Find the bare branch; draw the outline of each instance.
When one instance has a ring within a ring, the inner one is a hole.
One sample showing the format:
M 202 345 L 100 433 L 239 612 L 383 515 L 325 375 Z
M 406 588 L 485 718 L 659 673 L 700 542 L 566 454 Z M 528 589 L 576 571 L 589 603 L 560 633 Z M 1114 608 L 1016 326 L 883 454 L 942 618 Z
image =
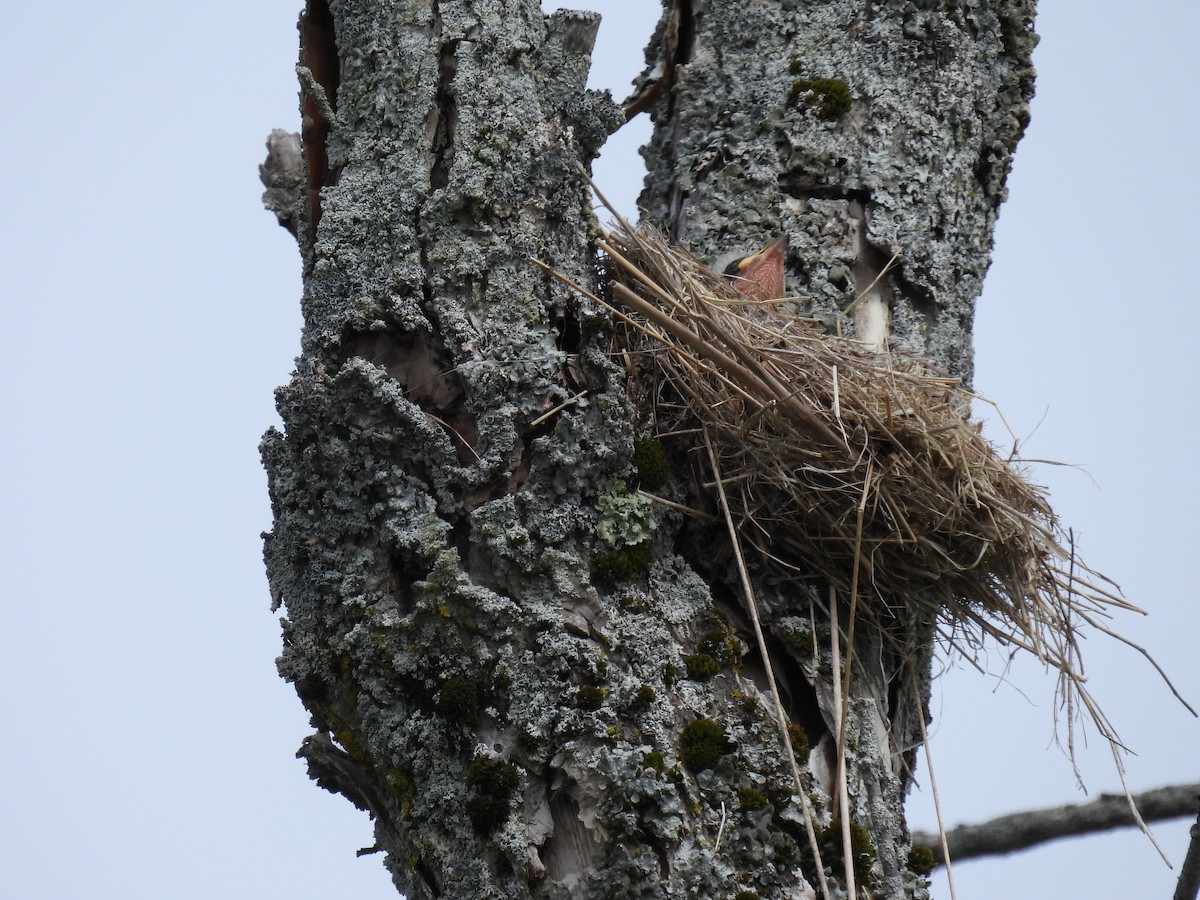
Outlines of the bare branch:
M 983 856 L 1006 854 L 1052 840 L 1138 824 L 1125 796 L 1105 794 L 1088 803 L 1067 805 L 1043 810 L 1005 815 L 980 824 L 958 826 L 946 833 L 946 840 L 951 858 L 957 861 Z M 1176 818 L 1195 813 L 1200 782 L 1156 789 L 1132 796 L 1137 808 L 1145 822 Z M 915 831 L 912 836 L 914 845 L 928 846 L 933 850 L 938 865 L 945 865 L 938 835 Z

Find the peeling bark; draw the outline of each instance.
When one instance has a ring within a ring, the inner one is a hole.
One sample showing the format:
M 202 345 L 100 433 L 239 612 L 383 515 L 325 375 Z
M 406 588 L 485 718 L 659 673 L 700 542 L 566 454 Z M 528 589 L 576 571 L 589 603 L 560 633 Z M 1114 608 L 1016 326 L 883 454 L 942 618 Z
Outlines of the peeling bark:
M 725 540 L 636 493 L 650 478 L 639 439 L 648 415 L 628 399 L 625 368 L 613 364 L 610 319 L 528 262 L 534 256 L 582 284 L 596 286 L 590 203 L 580 172 L 626 112 L 584 86 L 597 19 L 589 13 L 542 14 L 537 3 L 493 0 L 310 1 L 301 22 L 303 185 L 284 162 L 266 164 L 270 207 L 298 237 L 305 271 L 302 350 L 293 379 L 276 393 L 285 431 L 269 430 L 262 443 L 275 519 L 264 548 L 274 606 L 286 608 L 280 673 L 295 685 L 315 728 L 300 750 L 315 780 L 369 812 L 395 885 L 409 897 L 811 897 L 818 879 L 763 684 L 763 660 L 750 648 Z M 756 4 L 679 3 L 659 38 L 670 54 L 662 86 L 641 96 L 658 121 L 644 204 L 700 253 L 751 248 L 783 230 L 793 234 L 790 284 L 814 296 L 810 313 L 833 318 L 896 251 L 902 266 L 877 289 L 894 338 L 968 375 L 970 308 L 985 270 L 997 204 L 1030 89 L 1028 4 Z M 873 839 L 872 897 L 923 896 L 922 881 L 909 870 L 902 806 L 928 683 L 929 623 L 907 623 L 909 656 L 862 644 L 847 721 L 853 810 Z M 816 594 L 764 578 L 759 586 L 791 717 L 812 742 L 801 761 L 823 828 L 832 815 L 829 627 Z M 683 502 L 694 487 L 681 454 L 658 491 Z M 854 102 L 831 117 L 833 87 L 818 78 L 844 81 Z M 746 30 L 750 9 L 768 18 Z

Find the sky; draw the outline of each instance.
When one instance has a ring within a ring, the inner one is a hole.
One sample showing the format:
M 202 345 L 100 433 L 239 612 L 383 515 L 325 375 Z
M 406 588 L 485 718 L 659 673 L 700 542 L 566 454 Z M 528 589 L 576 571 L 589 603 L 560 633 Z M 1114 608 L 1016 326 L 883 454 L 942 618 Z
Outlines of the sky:
M 6 91 L 0 219 L 3 328 L 12 365 L 0 388 L 9 434 L 0 445 L 0 605 L 0 673 L 10 737 L 0 747 L 7 835 L 0 843 L 0 896 L 19 898 L 396 897 L 378 857 L 354 855 L 373 840 L 367 815 L 311 784 L 294 752 L 309 728 L 299 700 L 274 671 L 280 628 L 270 609 L 259 536 L 271 523 L 257 440 L 277 420 L 271 391 L 288 378 L 298 348 L 300 275 L 295 243 L 261 207 L 257 169 L 271 127 L 296 128 L 296 0 L 243 3 L 15 5 L 8 10 L 0 72 Z M 1149 649 L 1193 703 L 1200 701 L 1193 511 L 1198 505 L 1195 354 L 1200 321 L 1191 269 L 1200 235 L 1196 162 L 1199 5 L 1192 0 L 1146 2 L 1041 0 L 1033 123 L 1018 150 L 976 325 L 976 387 L 999 405 L 1025 456 L 1074 464 L 1035 469 L 1087 561 L 1117 582 L 1148 617 L 1120 616 L 1114 627 Z M 1053 737 L 1053 683 L 1039 669 L 992 654 L 990 676 L 945 658 L 935 685 L 931 751 L 947 824 L 1084 799 Z M 1137 831 L 1120 831 L 954 868 L 958 898 L 1170 897 L 1176 876 Z M 1091 688 L 1136 754 L 1125 762 L 1133 790 L 1200 780 L 1200 729 L 1138 655 L 1098 635 L 1084 646 Z M 591 83 L 623 97 L 641 62 L 656 3 L 590 3 L 604 14 Z M 619 131 L 596 168 L 597 181 L 626 214 L 633 214 L 645 121 Z M 1094 739 L 1079 757 L 1090 794 L 1120 790 L 1105 746 Z M 914 829 L 936 825 L 923 766 L 908 812 Z M 1161 847 L 1178 866 L 1186 849 L 1188 821 L 1155 827 Z M 1012 440 L 993 421 L 988 434 L 1007 445 Z M 933 896 L 949 898 L 943 878 Z

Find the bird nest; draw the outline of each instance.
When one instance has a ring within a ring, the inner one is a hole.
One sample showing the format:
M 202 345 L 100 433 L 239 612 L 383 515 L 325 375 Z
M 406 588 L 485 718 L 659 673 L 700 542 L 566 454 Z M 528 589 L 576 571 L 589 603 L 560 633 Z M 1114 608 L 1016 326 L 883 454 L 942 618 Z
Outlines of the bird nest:
M 608 300 L 575 287 L 608 308 L 625 324 L 624 351 L 648 360 L 657 380 L 656 428 L 690 444 L 706 488 L 721 487 L 740 542 L 751 547 L 762 565 L 799 580 L 824 579 L 881 631 L 898 620 L 933 623 L 950 643 L 973 659 L 986 638 L 1028 652 L 1056 672 L 1069 728 L 1081 711 L 1116 746 L 1116 734 L 1085 688 L 1080 655 L 1081 625 L 1089 625 L 1133 647 L 1158 667 L 1146 651 L 1116 633 L 1107 623 L 1115 609 L 1142 612 L 1123 598 L 1117 586 L 1081 563 L 1041 488 L 1029 481 L 1016 458 L 999 453 L 966 414 L 974 395 L 959 381 L 914 356 L 893 350 L 879 352 L 794 315 L 785 302 L 749 302 L 724 278 L 653 229 L 620 221 L 599 243 L 611 278 Z

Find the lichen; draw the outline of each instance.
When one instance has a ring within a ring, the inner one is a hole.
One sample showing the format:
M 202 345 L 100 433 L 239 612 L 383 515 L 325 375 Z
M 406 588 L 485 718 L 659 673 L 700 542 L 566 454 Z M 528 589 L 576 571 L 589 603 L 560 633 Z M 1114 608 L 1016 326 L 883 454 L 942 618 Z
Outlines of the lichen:
M 597 500 L 597 508 L 599 515 L 595 533 L 610 548 L 620 548 L 641 544 L 648 541 L 656 527 L 653 512 L 653 500 L 629 491 L 624 480 L 614 480 L 608 484 Z

